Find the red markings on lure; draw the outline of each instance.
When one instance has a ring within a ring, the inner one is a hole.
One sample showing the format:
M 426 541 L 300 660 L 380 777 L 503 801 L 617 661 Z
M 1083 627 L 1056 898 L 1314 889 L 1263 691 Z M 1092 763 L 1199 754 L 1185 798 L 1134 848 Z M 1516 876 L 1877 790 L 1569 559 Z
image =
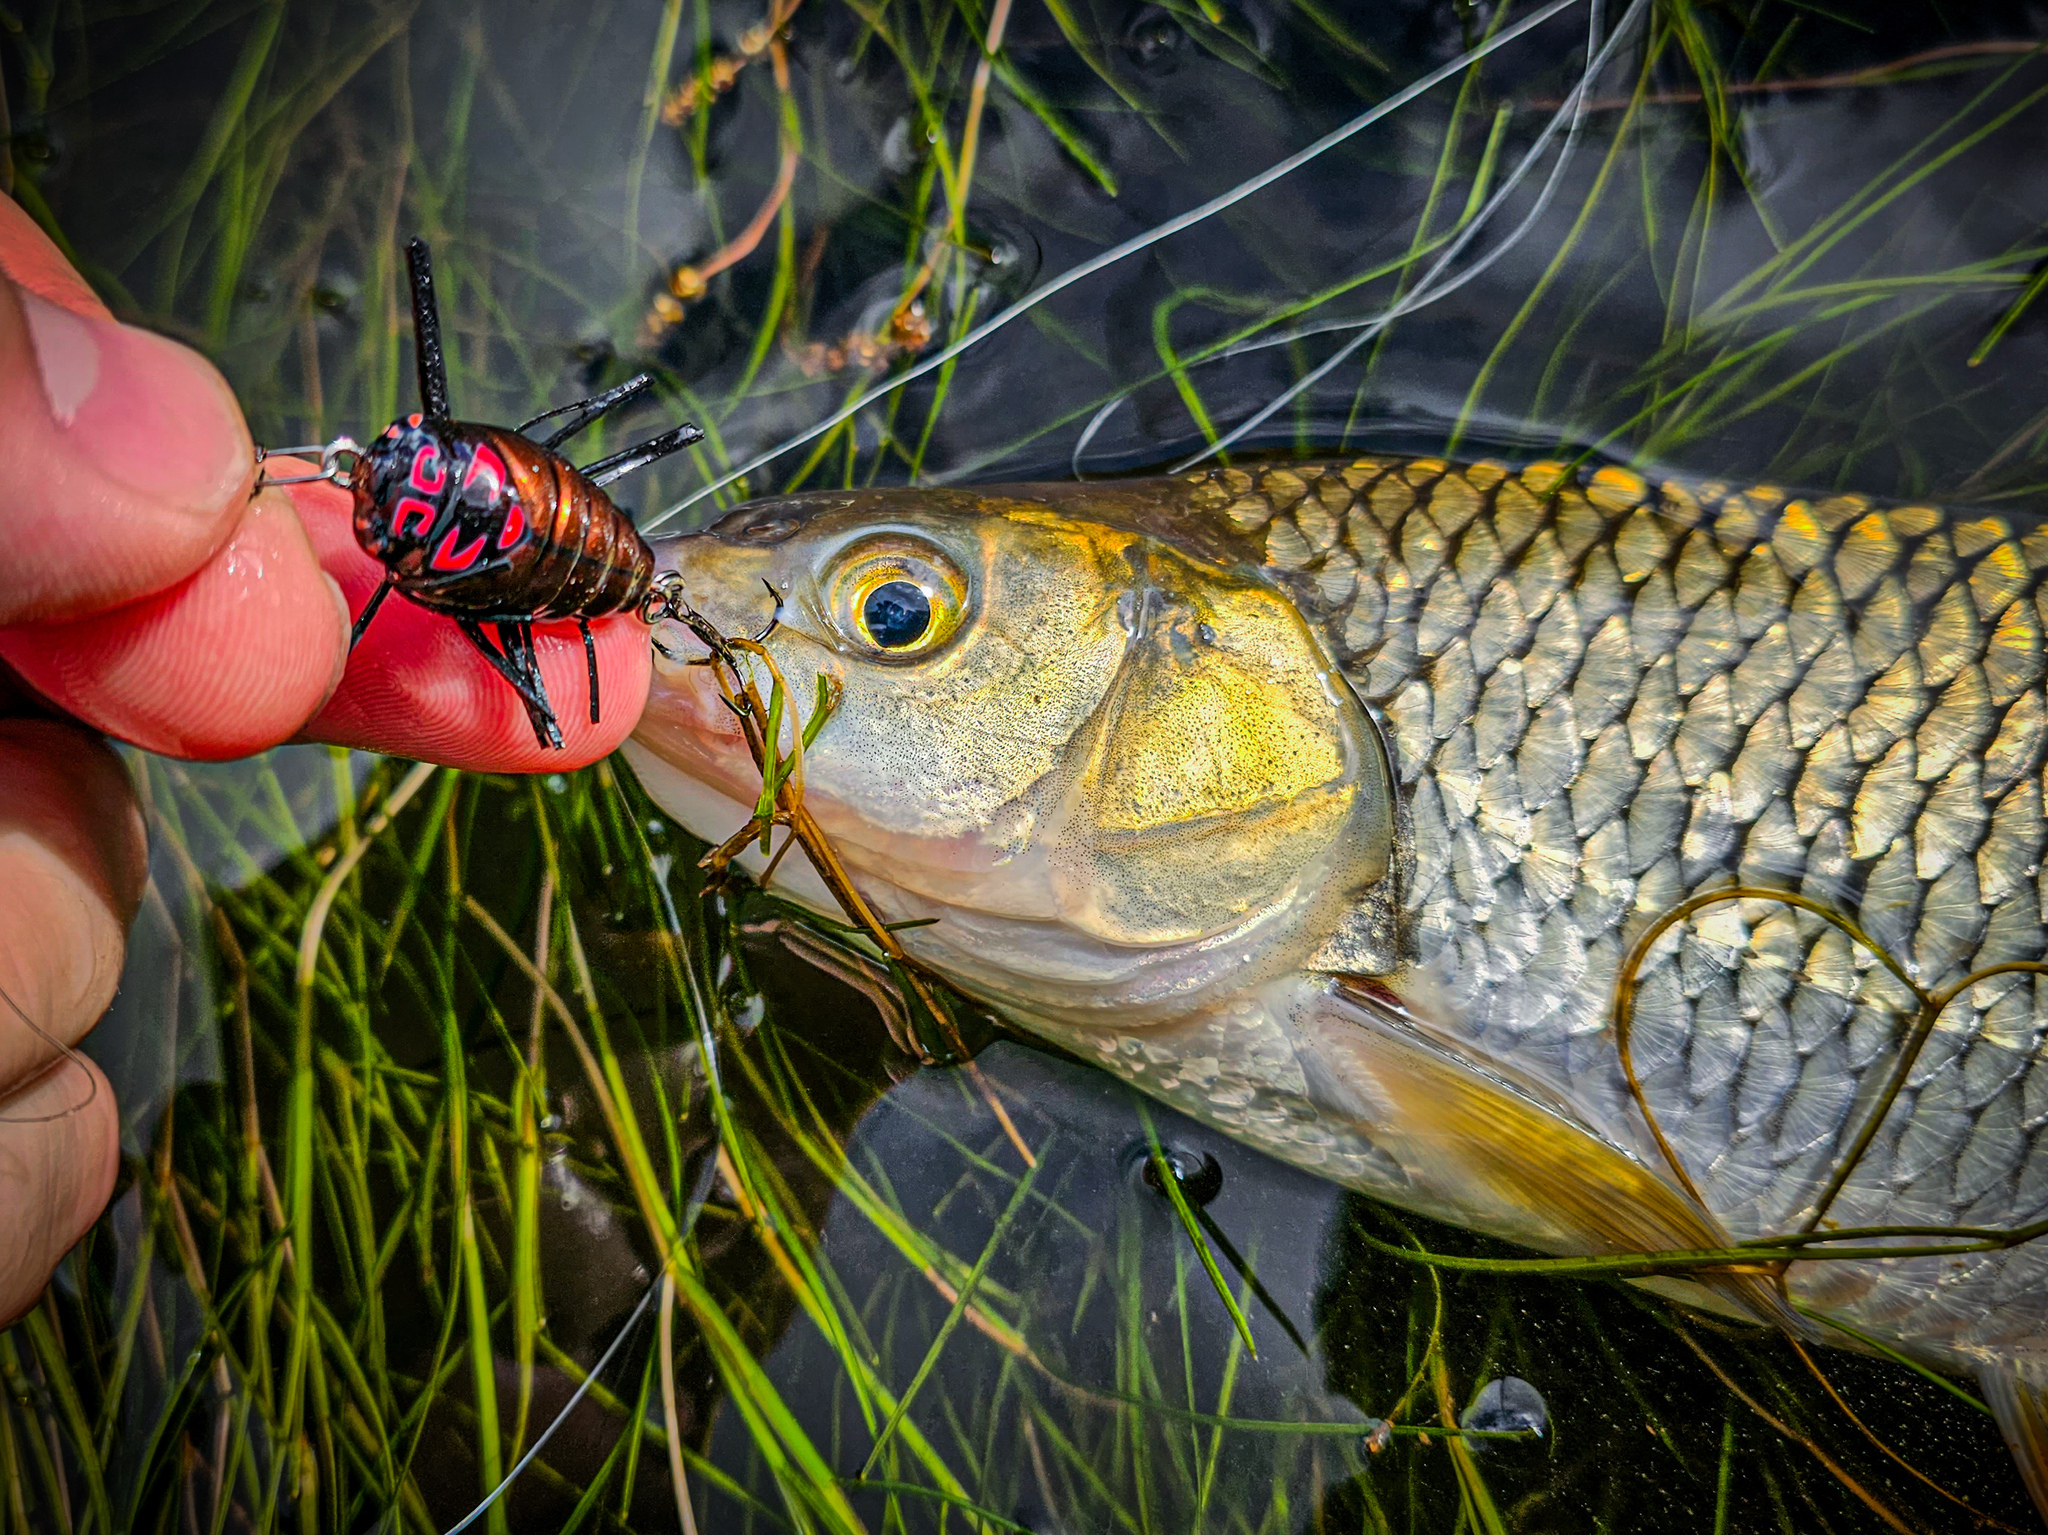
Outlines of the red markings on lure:
M 433 570 L 461 574 L 474 566 L 486 543 L 487 535 L 480 534 L 469 544 L 458 550 L 455 545 L 462 531 L 460 527 L 451 527 L 436 549 L 429 563 Z
M 404 539 L 408 532 L 408 522 L 417 518 L 419 535 L 422 539 L 431 531 L 437 516 L 435 506 L 416 497 L 407 496 L 399 500 L 392 516 L 391 531 L 393 539 Z
M 449 617 L 522 699 L 540 743 L 559 748 L 564 742 L 538 668 L 531 627 L 538 620 L 572 619 L 582 631 L 588 671 L 591 721 L 599 720 L 598 674 L 590 620 L 639 609 L 654 580 L 654 554 L 602 486 L 703 438 L 701 430 L 686 424 L 579 469 L 555 451 L 569 438 L 652 389 L 648 375 L 532 419 L 516 430 L 452 420 L 427 248 L 416 239 L 407 247 L 421 409 L 395 422 L 357 457 L 345 473 L 334 467 L 344 439 L 329 447 L 322 474 L 352 490 L 357 541 L 386 568 L 386 578 L 354 622 L 353 645 L 391 591 Z M 567 419 L 542 441 L 525 434 L 557 416 Z
M 462 481 L 462 493 L 466 498 L 495 501 L 504 496 L 509 472 L 504 460 L 488 446 L 480 446 L 472 458 Z M 479 485 L 483 487 L 480 495 L 476 492 Z
M 440 445 L 430 441 L 421 445 L 414 457 L 410 474 L 410 484 L 423 495 L 436 496 L 445 488 L 447 483 L 447 472 Z
M 523 542 L 527 533 L 527 525 L 523 510 L 515 501 L 509 511 L 503 528 L 496 541 L 496 548 L 501 551 L 510 550 Z

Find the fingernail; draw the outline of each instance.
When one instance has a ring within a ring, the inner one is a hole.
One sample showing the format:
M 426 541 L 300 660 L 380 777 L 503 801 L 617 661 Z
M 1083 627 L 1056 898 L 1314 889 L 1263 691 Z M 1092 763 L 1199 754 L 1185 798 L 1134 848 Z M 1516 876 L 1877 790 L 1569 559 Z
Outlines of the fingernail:
M 100 353 L 90 325 L 84 318 L 23 290 L 20 297 L 41 374 L 46 400 L 58 425 L 68 428 L 73 425 L 79 406 L 90 395 L 99 375 Z
M 23 289 L 15 289 L 37 362 L 49 415 L 67 443 L 99 474 L 145 493 L 155 501 L 215 515 L 222 501 L 245 487 L 252 474 L 252 452 L 238 406 L 219 374 L 194 352 L 164 338 L 111 321 L 80 316 Z

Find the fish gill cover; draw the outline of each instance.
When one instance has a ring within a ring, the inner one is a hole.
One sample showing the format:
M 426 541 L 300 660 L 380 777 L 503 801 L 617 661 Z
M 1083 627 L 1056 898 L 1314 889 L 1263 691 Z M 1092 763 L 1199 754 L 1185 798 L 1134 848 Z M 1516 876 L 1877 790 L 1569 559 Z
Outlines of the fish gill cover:
M 1404 1216 L 1270 1161 L 962 1011 L 978 1072 L 918 1068 L 902 999 L 872 951 L 743 885 L 707 891 L 699 856 L 618 765 L 522 783 L 299 748 L 230 769 L 136 759 L 153 813 L 153 881 L 119 1004 L 91 1044 L 122 1096 L 127 1169 L 117 1201 L 32 1316 L 0 1338 L 0 1530 L 435 1530 L 456 1524 L 560 1425 L 480 1523 L 485 1529 L 1504 1530 L 2030 1527 L 2034 1517 L 1983 1404 L 1958 1383 L 1876 1355 L 1812 1351 L 1587 1275 L 1512 1272 L 1522 1252 Z M 1650 473 L 1993 505 L 2026 521 L 2043 464 L 2044 18 L 2037 6 L 1580 0 L 1506 41 L 1538 5 L 700 3 L 119 5 L 20 6 L 0 27 L 11 187 L 119 312 L 191 339 L 223 363 L 263 441 L 305 441 L 396 415 L 408 388 L 399 250 L 414 231 L 436 243 L 451 374 L 478 419 L 508 419 L 655 368 L 662 400 L 710 436 L 637 489 L 642 522 L 696 527 L 746 492 L 1098 476 L 1196 461 L 1405 451 L 1631 464 Z M 1199 223 L 1153 233 L 1390 101 L 1370 125 Z M 888 393 L 884 390 L 1060 278 L 1130 243 L 1134 247 Z M 704 488 L 838 416 L 710 497 Z

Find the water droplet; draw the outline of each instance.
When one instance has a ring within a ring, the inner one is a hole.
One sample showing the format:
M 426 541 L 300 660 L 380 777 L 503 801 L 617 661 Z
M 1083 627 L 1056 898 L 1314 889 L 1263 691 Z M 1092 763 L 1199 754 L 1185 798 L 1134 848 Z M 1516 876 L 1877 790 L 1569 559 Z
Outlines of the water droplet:
M 1459 1420 L 1461 1428 L 1471 1432 L 1530 1432 L 1539 1437 L 1548 1433 L 1548 1408 L 1542 1396 L 1532 1384 L 1518 1377 L 1501 1377 L 1483 1385 Z M 1473 1449 L 1489 1448 L 1493 1441 L 1475 1440 Z
M 1200 1207 L 1214 1201 L 1223 1186 L 1223 1172 L 1217 1159 L 1210 1153 L 1168 1142 L 1163 1148 L 1165 1160 L 1172 1170 L 1183 1196 L 1190 1205 Z M 1147 1152 L 1141 1164 L 1141 1175 L 1147 1187 L 1164 1197 L 1165 1189 L 1160 1180 L 1158 1162 Z

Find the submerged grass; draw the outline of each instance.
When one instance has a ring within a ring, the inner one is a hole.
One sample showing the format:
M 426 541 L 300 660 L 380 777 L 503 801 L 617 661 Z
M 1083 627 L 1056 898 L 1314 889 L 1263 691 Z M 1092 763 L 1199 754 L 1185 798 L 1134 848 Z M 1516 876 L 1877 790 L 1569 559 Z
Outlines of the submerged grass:
M 970 1054 L 992 1031 L 858 937 L 719 886 L 618 766 L 521 783 L 300 748 L 230 770 L 137 759 L 157 853 L 130 994 L 97 1046 L 124 1090 L 126 1173 L 114 1208 L 0 1349 L 0 1531 L 441 1531 L 472 1511 L 567 1413 L 481 1529 L 1342 1531 L 1955 1527 L 1957 1509 L 1888 1464 L 1829 1398 L 1994 1518 L 2027 1518 L 1979 1402 L 1894 1360 L 1832 1358 L 1820 1384 L 1778 1339 L 1690 1323 L 1603 1277 L 1674 1265 L 1537 1261 L 1356 1202 L 1241 1152 L 1075 1068 L 999 1043 L 966 1068 L 916 1069 L 955 1024 Z M 876 390 L 1072 264 L 1207 198 L 1528 14 L 1460 7 L 1427 46 L 1317 5 L 1282 6 L 1262 34 L 1237 8 L 811 0 L 773 12 L 662 0 L 580 11 L 277 4 L 35 5 L 0 21 L 15 192 L 114 303 L 217 354 L 268 440 L 301 440 L 388 420 L 407 395 L 394 252 L 414 230 L 437 242 L 457 402 L 476 419 L 512 419 L 648 364 L 710 434 L 654 507 Z M 1494 215 L 1485 213 L 1577 81 L 1586 33 L 1580 6 L 1244 206 L 1102 274 L 725 492 L 1161 462 L 1216 442 L 1398 304 L 1361 356 L 1273 418 L 1259 447 L 1319 453 L 1419 432 L 1407 401 L 1434 401 L 1430 442 L 1512 440 L 1862 489 L 2028 491 L 2048 419 L 2012 381 L 2037 377 L 2040 231 L 1983 190 L 1985 157 L 2041 124 L 2042 59 L 1929 41 L 1933 8 L 1864 33 L 1780 0 L 1657 0 L 1607 70 L 1570 163 L 1550 147 Z M 1770 195 L 1789 107 L 1842 90 L 1899 113 L 1900 132 L 1792 204 Z M 1535 1380 L 1551 1410 L 1545 1437 L 1462 1425 L 1485 1381 Z M 799 777 L 803 735 L 774 722 L 758 836 Z M 1699 1267 L 1780 1260 L 1784 1242 L 1689 1257 Z M 1212 1153 L 1228 1168 L 1220 1196 L 1185 1176 Z

